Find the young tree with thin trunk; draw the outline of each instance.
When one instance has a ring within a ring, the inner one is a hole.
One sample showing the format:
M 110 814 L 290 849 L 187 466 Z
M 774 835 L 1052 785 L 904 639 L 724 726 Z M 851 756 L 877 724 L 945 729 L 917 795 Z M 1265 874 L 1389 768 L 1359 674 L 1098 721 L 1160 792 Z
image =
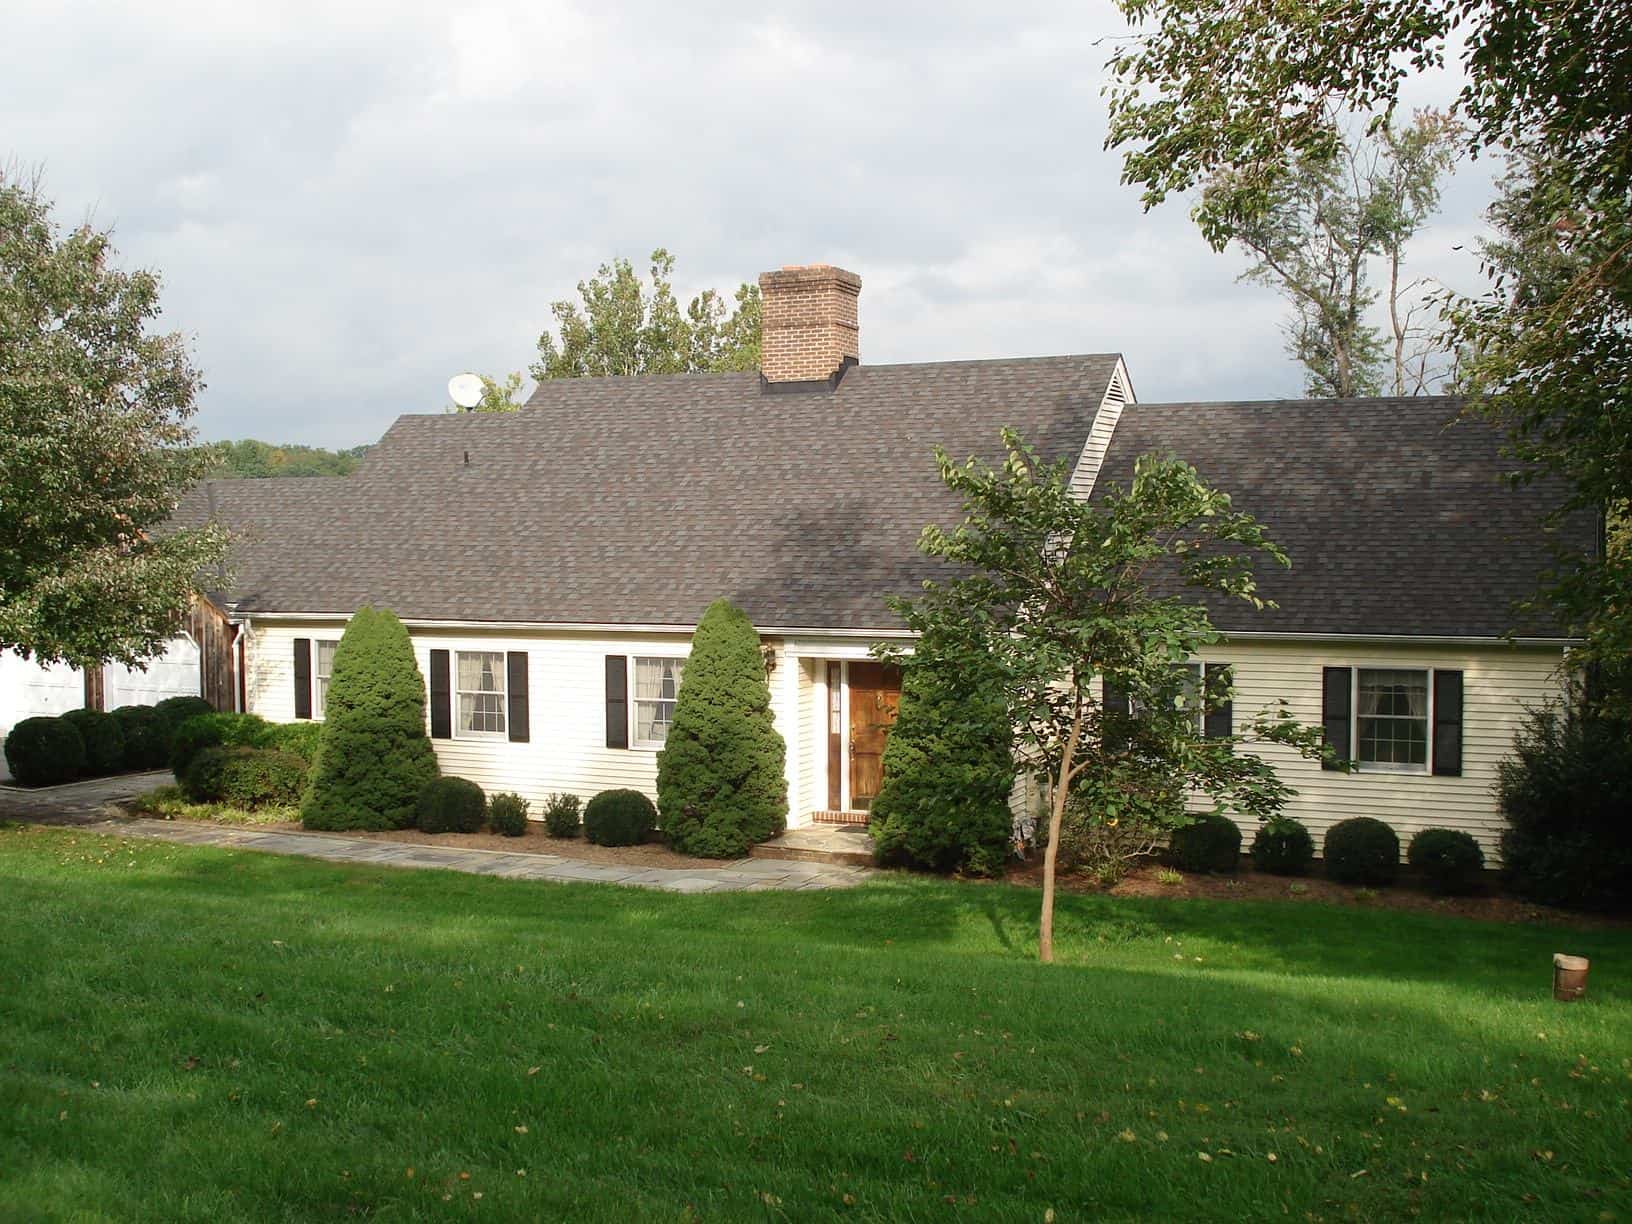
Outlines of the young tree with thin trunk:
M 1191 820 L 1171 796 L 1189 786 L 1212 798 L 1217 808 L 1258 815 L 1275 810 L 1288 792 L 1269 765 L 1245 747 L 1271 741 L 1318 756 L 1320 731 L 1298 725 L 1283 709 L 1258 716 L 1247 734 L 1204 739 L 1191 712 L 1175 702 L 1175 671 L 1217 638 L 1199 597 L 1209 592 L 1264 607 L 1252 572 L 1255 555 L 1285 566 L 1287 560 L 1252 517 L 1232 510 L 1229 496 L 1206 486 L 1192 467 L 1171 457 L 1142 456 L 1127 489 L 1112 486 L 1102 500 L 1087 504 L 1071 492 L 1068 464 L 1044 464 L 1016 433 L 1005 431 L 1006 461 L 998 470 L 973 459 L 960 466 L 937 450 L 942 480 L 963 499 L 964 521 L 951 531 L 930 525 L 922 533 L 920 549 L 965 571 L 964 577 L 927 584 L 921 597 L 891 600 L 934 665 L 1001 676 L 1021 767 L 1043 778 L 1049 800 L 1038 957 L 1052 962 L 1055 880 L 1061 832 L 1069 803 L 1086 799 L 1103 818 L 1134 817 L 1175 827 Z M 1209 671 L 1212 700 L 1227 696 L 1228 677 Z M 1106 702 L 1107 687 L 1127 700 Z

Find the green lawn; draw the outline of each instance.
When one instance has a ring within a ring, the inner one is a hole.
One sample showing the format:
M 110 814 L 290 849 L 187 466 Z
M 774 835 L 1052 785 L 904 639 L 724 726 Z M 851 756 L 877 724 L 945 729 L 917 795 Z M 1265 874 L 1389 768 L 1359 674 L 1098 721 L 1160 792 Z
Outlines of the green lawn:
M 956 1219 L 1217 1218 L 1632 1219 L 1632 931 L 1567 932 L 1308 905 L 1063 898 L 1058 966 L 1034 964 L 1035 892 L 894 877 L 851 892 L 677 896 L 610 887 L 527 884 L 440 872 L 350 868 L 300 860 L 16 828 L 0 831 L 0 1220 L 552 1219 Z M 1566 1007 L 1549 1000 L 1550 953 L 1565 948 L 1594 958 L 1590 1002 Z

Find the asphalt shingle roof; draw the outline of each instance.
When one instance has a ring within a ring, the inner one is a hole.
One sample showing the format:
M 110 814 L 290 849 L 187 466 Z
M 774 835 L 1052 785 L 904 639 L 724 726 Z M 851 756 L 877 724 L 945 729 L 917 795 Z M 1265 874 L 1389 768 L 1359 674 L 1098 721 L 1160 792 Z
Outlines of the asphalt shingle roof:
M 1333 634 L 1498 637 L 1509 632 L 1556 637 L 1556 625 L 1515 615 L 1515 604 L 1533 595 L 1553 559 L 1553 544 L 1587 553 L 1595 544 L 1591 516 L 1574 516 L 1553 533 L 1543 531 L 1542 520 L 1566 499 L 1563 483 L 1546 476 L 1516 488 L 1502 478 L 1516 466 L 1500 455 L 1500 435 L 1490 425 L 1461 415 L 1457 398 L 1418 398 L 1158 404 L 1127 406 L 1102 466 L 1096 496 L 1113 483 L 1127 484 L 1139 454 L 1169 452 L 1196 466 L 1203 478 L 1232 495 L 1235 506 L 1256 516 L 1293 561 L 1290 571 L 1268 563 L 1257 566 L 1261 592 L 1280 606 L 1260 613 L 1242 601 L 1208 600 L 1214 625 L 1223 630 Z
M 854 367 L 833 391 L 762 393 L 757 373 L 564 380 L 543 383 L 520 413 L 402 416 L 349 478 L 215 482 L 217 514 L 246 535 L 234 553 L 235 584 L 227 595 L 242 612 L 350 612 L 365 601 L 389 606 L 405 618 L 517 622 L 693 625 L 712 599 L 729 595 L 762 627 L 882 628 L 896 623 L 882 603 L 886 593 L 909 593 L 940 569 L 915 549 L 923 525 L 956 520 L 957 504 L 938 479 L 931 448 L 998 458 L 1000 428 L 1015 427 L 1048 458 L 1076 459 L 1117 364 L 1114 354 L 1027 359 Z M 177 521 L 197 522 L 209 512 L 202 489 L 185 501 Z

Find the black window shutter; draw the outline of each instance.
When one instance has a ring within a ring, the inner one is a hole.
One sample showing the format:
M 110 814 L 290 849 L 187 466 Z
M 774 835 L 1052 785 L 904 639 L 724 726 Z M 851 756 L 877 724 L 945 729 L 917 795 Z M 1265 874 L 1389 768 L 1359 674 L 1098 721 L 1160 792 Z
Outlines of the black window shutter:
M 1325 667 L 1323 671 L 1323 720 L 1325 743 L 1335 749 L 1338 759 L 1346 761 L 1352 757 L 1351 712 L 1352 671 L 1346 667 Z M 1323 768 L 1330 770 L 1340 769 L 1339 764 L 1323 759 Z
M 528 653 L 523 651 L 512 651 L 507 653 L 508 737 L 511 742 L 528 742 L 530 737 L 528 677 Z
M 1204 715 L 1203 733 L 1205 738 L 1227 738 L 1233 735 L 1233 699 L 1226 699 L 1215 705 L 1207 705 Z M 1208 663 L 1203 678 L 1203 691 L 1206 691 L 1206 677 L 1215 674 L 1223 674 L 1225 684 L 1231 682 L 1233 664 Z
M 1102 738 L 1106 749 L 1115 752 L 1123 751 L 1127 746 L 1126 722 L 1131 716 L 1131 706 L 1128 694 L 1114 685 L 1108 678 L 1102 679 L 1104 725 L 1102 729 Z
M 448 739 L 452 737 L 451 685 L 450 680 L 450 651 L 433 649 L 430 654 L 430 733 L 432 738 Z
M 1432 773 L 1441 776 L 1462 776 L 1463 710 L 1463 673 L 1459 670 L 1436 670 L 1433 675 L 1434 711 Z
M 294 714 L 296 719 L 310 719 L 312 715 L 312 677 L 311 638 L 295 638 L 294 643 Z
M 605 657 L 605 681 L 606 747 L 611 748 L 628 748 L 628 679 L 627 656 L 609 655 Z

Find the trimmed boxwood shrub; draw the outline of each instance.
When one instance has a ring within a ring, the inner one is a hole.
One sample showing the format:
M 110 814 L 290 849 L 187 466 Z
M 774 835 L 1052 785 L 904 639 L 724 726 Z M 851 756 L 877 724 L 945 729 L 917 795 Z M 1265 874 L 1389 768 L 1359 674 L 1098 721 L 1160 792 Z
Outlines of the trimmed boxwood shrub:
M 546 801 L 544 811 L 544 820 L 547 833 L 550 837 L 568 839 L 578 837 L 581 830 L 582 812 L 582 802 L 576 794 L 551 794 Z
M 256 746 L 274 749 L 301 757 L 309 766 L 315 763 L 320 746 L 323 727 L 319 722 L 304 721 L 291 723 L 268 723 L 255 740 Z
M 1400 855 L 1399 839 L 1393 829 L 1382 821 L 1367 817 L 1357 817 L 1339 822 L 1327 831 L 1323 845 L 1327 876 L 1339 882 L 1373 886 L 1392 884 L 1398 875 Z
M 255 714 L 211 712 L 188 717 L 174 729 L 170 738 L 170 767 L 179 781 L 196 755 L 206 748 L 228 746 L 255 747 L 262 746 L 262 736 L 271 725 Z
M 86 748 L 78 731 L 73 725 L 58 718 L 41 716 L 24 719 L 13 726 L 5 741 L 5 755 L 8 768 L 16 782 L 28 786 L 44 786 L 70 781 L 83 775 L 87 768 Z
M 1498 764 L 1497 795 L 1508 826 L 1500 840 L 1505 879 L 1511 890 L 1533 902 L 1592 910 L 1624 910 L 1632 906 L 1632 829 L 1627 822 L 1628 795 L 1632 795 L 1632 719 L 1545 708 L 1531 713 L 1515 738 L 1513 755 Z
M 603 791 L 590 800 L 583 813 L 583 828 L 586 839 L 593 844 L 608 846 L 624 846 L 642 843 L 655 827 L 657 811 L 651 800 L 641 792 L 627 789 Z
M 515 793 L 501 793 L 491 797 L 488 802 L 488 823 L 493 832 L 509 837 L 521 837 L 527 833 L 529 824 L 528 815 L 530 806 L 527 800 Z
M 1465 831 L 1438 828 L 1431 828 L 1420 831 L 1412 837 L 1407 849 L 1407 861 L 1422 877 L 1432 892 L 1443 895 L 1465 895 L 1479 890 L 1483 882 L 1484 854 L 1477 841 Z
M 292 806 L 298 802 L 307 780 L 307 764 L 294 754 L 243 746 L 207 747 L 195 754 L 180 779 L 181 788 L 188 799 L 196 803 L 222 803 L 250 810 L 271 806 Z
M 1255 835 L 1250 851 L 1256 870 L 1272 874 L 1292 876 L 1305 874 L 1314 858 L 1313 839 L 1306 826 L 1291 817 L 1279 816 L 1270 819 L 1260 826 Z
M 436 758 L 426 731 L 426 692 L 407 631 L 392 611 L 364 606 L 350 619 L 336 649 L 326 701 L 320 751 L 302 807 L 302 820 L 307 828 L 330 830 L 403 828 L 413 824 L 420 794 L 439 773 Z
M 168 767 L 169 749 L 165 722 L 150 705 L 128 705 L 114 709 L 111 715 L 119 724 L 124 737 L 124 768 L 131 771 L 153 770 Z
M 943 651 L 921 647 L 921 653 L 905 660 L 899 711 L 883 751 L 883 783 L 870 814 L 869 829 L 879 863 L 939 872 L 993 875 L 1002 872 L 1011 852 L 1014 818 L 1008 803 L 1015 777 L 1012 726 L 1001 682 L 986 654 L 972 651 L 959 656 L 957 666 L 942 661 Z
M 447 833 L 474 833 L 481 830 L 487 810 L 484 793 L 477 783 L 457 777 L 439 777 L 428 782 L 421 791 L 416 807 L 416 825 L 423 832 L 434 834 Z
M 682 853 L 711 857 L 740 857 L 753 845 L 783 832 L 788 809 L 784 741 L 774 725 L 759 635 L 745 613 L 723 598 L 709 606 L 697 628 L 683 673 L 672 722 L 658 760 L 657 791 L 663 826 L 673 847 Z
M 1199 873 L 1208 872 L 1232 873 L 1239 864 L 1242 836 L 1234 821 L 1218 812 L 1209 812 L 1196 816 L 1193 823 L 1174 829 L 1169 840 L 1169 855 L 1174 864 L 1183 870 Z
M 154 705 L 153 709 L 161 725 L 161 731 L 167 743 L 165 762 L 168 762 L 168 742 L 181 723 L 193 716 L 215 712 L 210 703 L 201 697 L 193 696 L 181 696 L 163 699 Z
M 100 776 L 118 773 L 124 769 L 125 749 L 124 737 L 119 721 L 106 712 L 85 708 L 65 712 L 60 718 L 78 731 L 85 747 L 86 759 L 86 774 Z

